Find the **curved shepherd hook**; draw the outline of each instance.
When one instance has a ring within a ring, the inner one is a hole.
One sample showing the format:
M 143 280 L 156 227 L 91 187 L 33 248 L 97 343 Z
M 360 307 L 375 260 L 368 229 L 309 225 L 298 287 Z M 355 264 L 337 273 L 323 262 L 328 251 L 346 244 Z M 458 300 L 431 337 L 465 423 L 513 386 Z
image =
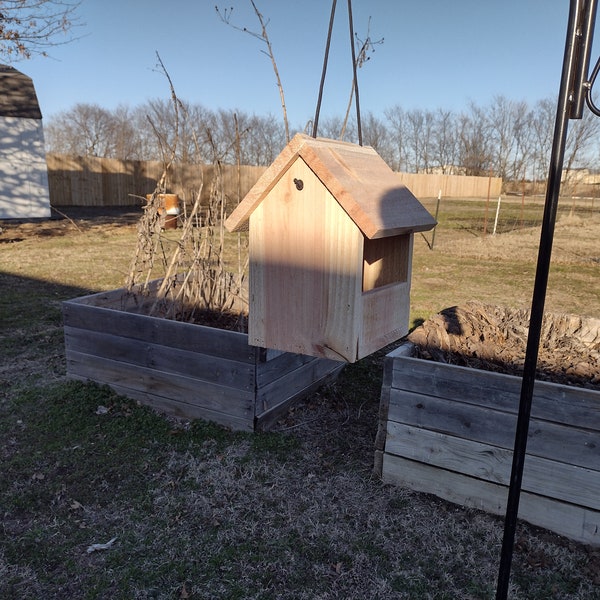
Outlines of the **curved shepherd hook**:
M 512 465 L 496 594 L 496 600 L 507 600 L 508 589 L 527 441 L 532 400 L 541 334 L 551 255 L 568 125 L 569 120 L 582 118 L 584 99 L 594 114 L 600 116 L 600 111 L 595 106 L 591 97 L 593 84 L 600 69 L 599 60 L 589 81 L 587 75 L 596 15 L 597 0 L 571 0 L 564 57 L 549 170 L 544 211 L 533 294 L 529 329 L 516 431 Z

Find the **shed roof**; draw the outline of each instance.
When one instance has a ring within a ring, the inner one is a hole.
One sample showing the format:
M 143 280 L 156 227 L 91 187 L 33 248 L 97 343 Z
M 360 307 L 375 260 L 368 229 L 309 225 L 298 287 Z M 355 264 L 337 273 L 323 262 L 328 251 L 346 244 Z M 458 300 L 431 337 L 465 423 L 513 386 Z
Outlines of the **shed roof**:
M 14 68 L 7 65 L 0 65 L 0 116 L 5 117 L 16 117 L 38 119 L 42 119 L 42 116 L 37 97 L 32 79 Z
M 297 134 L 255 184 L 226 221 L 227 228 L 232 232 L 245 229 L 252 213 L 298 157 L 302 158 L 368 239 L 372 239 L 431 229 L 436 222 L 413 194 L 400 182 L 398 177 L 373 148 L 322 138 L 313 138 L 303 134 Z

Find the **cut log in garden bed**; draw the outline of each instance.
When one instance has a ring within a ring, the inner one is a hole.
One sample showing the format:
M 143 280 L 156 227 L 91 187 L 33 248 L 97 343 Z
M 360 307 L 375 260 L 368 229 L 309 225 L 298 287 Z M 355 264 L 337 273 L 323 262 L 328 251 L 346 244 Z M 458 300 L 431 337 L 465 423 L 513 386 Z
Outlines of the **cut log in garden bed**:
M 436 495 L 452 502 L 501 515 L 505 513 L 521 384 L 521 377 L 416 358 L 412 356 L 414 347 L 408 342 L 386 356 L 381 401 L 380 420 L 375 453 L 375 470 L 385 481 Z M 600 547 L 600 391 L 538 381 L 535 385 L 519 515 L 524 520 L 580 542 Z
M 95 294 L 63 302 L 63 312 L 68 376 L 75 379 L 89 380 L 108 385 L 118 393 L 169 414 L 188 419 L 203 418 L 237 430 L 269 429 L 291 404 L 325 383 L 334 379 L 343 367 L 343 363 L 249 346 L 247 334 L 140 314 L 124 305 L 125 289 Z

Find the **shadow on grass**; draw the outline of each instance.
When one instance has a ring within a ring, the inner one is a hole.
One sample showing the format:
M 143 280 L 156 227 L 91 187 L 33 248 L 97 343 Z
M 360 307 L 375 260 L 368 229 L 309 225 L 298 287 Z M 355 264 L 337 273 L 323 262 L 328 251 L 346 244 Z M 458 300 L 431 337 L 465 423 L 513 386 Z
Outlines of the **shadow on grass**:
M 72 286 L 68 286 L 48 280 L 43 280 L 17 276 L 0 271 L 0 288 L 2 292 L 0 296 L 0 335 L 4 335 L 11 329 L 27 330 L 33 328 L 38 329 L 46 324 L 55 326 L 61 319 L 61 312 L 60 303 L 65 300 L 91 293 L 93 290 Z

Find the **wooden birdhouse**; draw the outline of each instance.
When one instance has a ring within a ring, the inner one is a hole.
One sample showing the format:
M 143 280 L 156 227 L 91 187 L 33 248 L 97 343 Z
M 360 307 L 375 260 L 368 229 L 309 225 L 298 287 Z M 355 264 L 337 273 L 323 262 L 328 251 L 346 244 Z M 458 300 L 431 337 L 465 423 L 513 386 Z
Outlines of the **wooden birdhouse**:
M 265 172 L 225 222 L 230 231 L 249 229 L 250 272 L 249 343 L 257 346 L 353 362 L 400 338 L 408 332 L 413 233 L 430 229 L 436 224 L 434 219 L 372 148 L 297 134 Z

